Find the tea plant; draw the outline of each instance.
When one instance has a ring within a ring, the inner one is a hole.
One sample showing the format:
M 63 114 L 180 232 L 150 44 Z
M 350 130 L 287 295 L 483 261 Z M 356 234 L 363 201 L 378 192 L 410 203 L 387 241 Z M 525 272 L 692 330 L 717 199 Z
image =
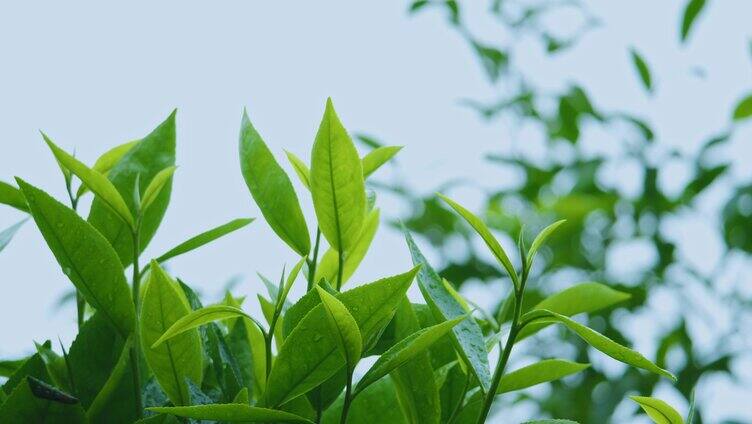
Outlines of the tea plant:
M 438 195 L 477 231 L 510 279 L 513 293 L 497 317 L 474 308 L 429 265 L 408 231 L 404 231 L 414 269 L 352 288 L 345 287 L 368 250 L 380 223 L 374 196 L 366 190 L 365 179 L 399 152 L 399 147 L 379 147 L 361 158 L 329 100 L 312 148 L 310 166 L 291 152 L 286 155 L 302 184 L 310 193 L 316 220 L 313 238 L 292 183 L 244 112 L 241 124 L 239 150 L 242 175 L 269 228 L 301 258 L 276 284 L 262 277 L 269 296 L 257 295 L 264 319 L 249 316 L 242 308 L 245 299 L 228 292 L 222 302 L 205 306 L 188 284 L 165 271 L 164 263 L 250 224 L 251 219 L 237 219 L 200 234 L 146 263 L 141 253 L 155 235 L 168 204 L 175 170 L 175 113 L 144 138 L 114 147 L 89 167 L 42 135 L 64 175 L 70 207 L 23 179 L 16 178 L 17 186 L 0 184 L 0 201 L 30 214 L 68 279 L 76 288 L 78 335 L 70 346 L 54 350 L 50 341 L 36 345 L 36 353 L 22 360 L 2 362 L 0 369 L 7 379 L 0 392 L 0 422 L 108 422 L 170 423 L 188 420 L 229 422 L 348 423 L 484 423 L 497 396 L 576 374 L 590 365 L 552 357 L 507 373 L 506 367 L 514 346 L 551 324 L 562 325 L 594 348 L 619 361 L 673 380 L 673 375 L 636 352 L 575 321 L 570 317 L 615 306 L 630 296 L 598 283 L 580 283 L 532 305 L 525 303 L 525 289 L 537 251 L 562 222 L 556 222 L 544 229 L 527 249 L 521 236 L 518 246 L 522 260 L 516 267 L 482 220 L 451 199 Z M 657 422 L 678 422 L 661 401 L 634 397 Z M 87 220 L 79 216 L 78 201 L 89 192 L 95 196 Z M 305 280 L 306 293 L 293 303 L 288 294 L 299 280 Z M 425 303 L 412 303 L 406 294 L 415 279 Z M 0 234 L 2 249 L 21 222 Z M 492 369 L 489 354 L 498 344 L 501 356 Z M 367 369 L 360 361 L 375 358 Z M 124 272 L 130 266 L 130 284 Z

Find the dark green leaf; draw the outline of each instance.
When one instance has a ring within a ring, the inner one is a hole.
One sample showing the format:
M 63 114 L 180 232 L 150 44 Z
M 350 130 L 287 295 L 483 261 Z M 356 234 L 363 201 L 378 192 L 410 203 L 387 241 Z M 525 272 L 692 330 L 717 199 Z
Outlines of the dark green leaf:
M 680 31 L 680 39 L 682 43 L 686 41 L 696 19 L 700 14 L 705 6 L 707 0 L 688 0 L 685 7 L 683 14 Z
M 637 71 L 641 81 L 645 89 L 651 94 L 653 90 L 653 86 L 651 73 L 647 63 L 643 57 L 633 48 L 630 51 L 630 55 L 634 66 Z
M 147 408 L 152 412 L 168 414 L 183 417 L 201 420 L 207 420 L 231 422 L 281 423 L 313 423 L 309 420 L 287 412 L 270 409 L 254 407 L 247 405 L 233 403 L 229 404 L 217 404 L 174 407 L 157 407 Z
M 752 117 L 752 95 L 751 93 L 738 102 L 733 113 L 733 120 L 738 121 Z
M 7 423 L 64 424 L 88 423 L 83 409 L 77 399 L 44 383 L 32 377 L 28 377 L 16 387 L 5 402 L 0 407 L 0 422 Z

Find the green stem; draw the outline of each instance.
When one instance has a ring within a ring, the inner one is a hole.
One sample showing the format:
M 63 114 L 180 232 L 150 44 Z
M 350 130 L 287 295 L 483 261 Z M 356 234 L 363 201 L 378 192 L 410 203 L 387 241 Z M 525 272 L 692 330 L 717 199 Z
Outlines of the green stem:
M 340 424 L 346 424 L 349 411 L 352 401 L 352 372 L 348 372 L 346 389 L 343 407 L 340 419 Z
M 344 255 L 342 251 L 338 251 L 338 265 L 337 280 L 337 284 L 336 286 L 338 291 L 341 289 L 343 281 L 343 273 L 344 259 Z
M 78 289 L 76 289 L 76 299 L 77 321 L 77 325 L 79 332 L 84 323 L 85 305 L 86 305 L 85 301 L 83 297 Z M 71 183 L 71 179 L 66 179 L 66 187 L 67 191 L 73 211 L 77 213 L 78 197 L 74 196 L 72 190 Z
M 265 344 L 265 371 L 265 377 L 267 384 L 271 370 L 272 364 L 272 337 L 273 331 L 271 328 L 268 333 L 264 334 Z
M 462 404 L 471 382 L 471 376 L 468 372 L 462 394 L 459 399 L 448 419 L 446 424 L 452 424 L 456 418 L 461 409 Z
M 307 291 L 309 291 L 313 288 L 314 284 L 315 272 L 316 272 L 318 256 L 319 248 L 320 244 L 321 232 L 319 228 L 317 228 L 315 243 L 313 253 L 313 257 L 311 261 L 309 261 L 309 267 L 308 284 Z
M 131 371 L 133 375 L 133 380 L 135 401 L 137 412 L 137 418 L 141 418 L 142 414 L 141 378 L 140 371 L 140 344 L 139 327 L 137 323 L 135 327 L 135 332 L 131 349 L 130 359 Z M 133 264 L 132 287 L 132 295 L 137 318 L 140 313 L 140 272 L 139 265 L 140 243 L 140 218 L 135 229 L 132 233 L 133 247 Z

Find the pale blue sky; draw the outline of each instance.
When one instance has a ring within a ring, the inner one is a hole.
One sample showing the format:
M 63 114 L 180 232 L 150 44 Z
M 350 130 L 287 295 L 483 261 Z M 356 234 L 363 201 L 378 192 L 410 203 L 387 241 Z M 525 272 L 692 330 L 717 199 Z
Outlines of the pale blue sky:
M 493 99 L 488 83 L 464 42 L 445 25 L 443 15 L 432 11 L 410 18 L 404 2 L 226 2 L 170 1 L 137 1 L 116 5 L 92 1 L 33 1 L 0 3 L 0 146 L 0 179 L 8 181 L 17 174 L 64 200 L 64 185 L 38 130 L 44 129 L 57 143 L 90 163 L 109 146 L 145 135 L 174 108 L 178 108 L 178 166 L 172 200 L 164 224 L 143 257 L 153 256 L 199 231 L 240 216 L 260 216 L 240 176 L 237 155 L 237 136 L 242 108 L 247 106 L 252 119 L 282 163 L 284 147 L 307 159 L 326 96 L 331 96 L 346 126 L 406 147 L 400 155 L 400 170 L 384 170 L 380 178 L 404 178 L 418 190 L 427 191 L 452 178 L 470 178 L 485 188 L 503 184 L 508 175 L 482 159 L 486 152 L 510 150 L 512 136 L 533 152 L 542 147 L 534 130 L 511 131 L 503 121 L 489 124 L 458 103 L 461 98 Z M 652 121 L 662 141 L 687 151 L 727 126 L 735 99 L 752 88 L 749 48 L 752 3 L 711 1 L 685 49 L 678 46 L 677 29 L 682 1 L 591 2 L 590 9 L 604 24 L 584 38 L 576 49 L 551 61 L 533 40 L 523 40 L 516 54 L 522 67 L 543 87 L 559 88 L 575 80 L 589 89 L 598 106 L 629 110 Z M 69 285 L 32 222 L 27 224 L 0 257 L 4 295 L 0 300 L 0 320 L 3 324 L 0 357 L 17 355 L 32 349 L 31 341 L 61 338 L 68 344 L 76 331 L 72 307 L 55 313 L 52 306 Z M 254 275 L 257 270 L 273 276 L 296 259 L 261 220 L 199 252 L 171 262 L 172 270 L 211 297 L 218 296 L 225 281 L 236 275 L 246 275 L 237 290 L 252 294 L 261 287 Z M 687 246 L 680 252 L 703 269 L 712 270 L 720 242 L 713 231 L 714 222 L 702 214 L 678 219 L 672 233 Z M 410 266 L 401 235 L 382 230 L 355 281 L 360 282 L 403 271 Z M 714 417 L 747 417 L 742 401 L 749 395 L 726 380 L 717 383 L 724 394 L 721 400 L 711 385 L 704 399 Z M 652 66 L 658 92 L 652 98 L 645 95 L 632 71 L 627 50 L 631 45 L 639 49 Z M 735 159 L 735 178 L 751 178 L 748 124 L 737 132 L 737 139 L 723 155 Z M 467 13 L 478 35 L 489 42 L 506 40 L 479 7 Z M 603 179 L 628 191 L 635 181 L 625 163 Z M 594 128 L 584 138 L 596 150 L 609 149 L 610 136 Z M 479 206 L 480 192 L 467 188 L 456 195 L 471 207 Z M 0 227 L 4 228 L 22 218 L 18 212 L 1 208 Z M 667 166 L 662 181 L 671 186 L 687 171 Z M 401 205 L 386 197 L 380 202 L 387 216 L 399 216 Z M 725 192 L 722 188 L 705 200 L 710 217 Z M 552 25 L 572 25 L 569 16 L 554 16 Z M 750 360 L 747 356 L 739 371 L 750 381 Z M 691 69 L 702 65 L 708 76 L 699 79 Z M 298 190 L 310 218 L 309 196 Z M 469 294 L 483 297 L 483 292 L 471 288 Z

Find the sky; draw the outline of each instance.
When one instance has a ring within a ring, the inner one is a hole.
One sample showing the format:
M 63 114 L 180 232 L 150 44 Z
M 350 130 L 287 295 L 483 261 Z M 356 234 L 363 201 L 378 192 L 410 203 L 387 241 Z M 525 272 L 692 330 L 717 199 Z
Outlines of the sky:
M 363 2 L 141 1 L 109 5 L 93 1 L 55 1 L 4 2 L 0 4 L 0 147 L 0 180 L 11 181 L 17 175 L 65 200 L 64 183 L 38 131 L 43 129 L 58 144 L 89 164 L 108 147 L 145 135 L 177 107 L 178 163 L 171 203 L 162 226 L 142 258 L 152 258 L 198 232 L 238 217 L 260 217 L 240 174 L 236 144 L 243 107 L 287 171 L 283 148 L 307 160 L 326 99 L 330 95 L 347 129 L 374 135 L 389 144 L 405 146 L 398 159 L 399 167 L 380 171 L 379 178 L 405 180 L 419 192 L 429 192 L 442 182 L 457 178 L 471 179 L 480 187 L 494 187 L 509 176 L 483 159 L 486 153 L 510 150 L 512 133 L 503 122 L 488 123 L 460 103 L 463 98 L 492 99 L 492 88 L 464 41 L 449 29 L 442 14 L 430 11 L 410 17 L 403 2 Z M 752 89 L 749 19 L 752 3 L 713 1 L 698 22 L 687 47 L 679 48 L 677 31 L 682 1 L 587 2 L 589 9 L 603 24 L 584 38 L 574 50 L 551 61 L 533 40 L 523 41 L 515 55 L 537 84 L 555 89 L 574 81 L 584 85 L 602 108 L 627 109 L 652 120 L 662 141 L 686 151 L 728 126 L 731 109 L 741 94 Z M 61 339 L 68 345 L 76 333 L 74 307 L 55 308 L 57 301 L 71 287 L 32 222 L 28 222 L 0 256 L 1 277 L 0 320 L 3 324 L 0 357 L 13 357 L 32 350 L 31 340 Z M 238 292 L 251 294 L 262 289 L 255 272 L 277 276 L 283 264 L 292 265 L 297 259 L 261 219 L 195 254 L 172 260 L 169 268 L 211 299 L 219 297 L 227 281 L 239 276 Z M 411 268 L 401 235 L 381 230 L 354 281 L 366 282 Z M 710 221 L 697 215 L 675 223 L 676 239 L 687 241 L 681 253 L 705 270 L 718 260 L 719 242 Z M 748 394 L 722 381 L 724 400 L 708 391 L 707 402 L 714 417 L 745 417 L 741 402 Z M 741 127 L 727 154 L 735 163 L 734 180 L 750 179 L 752 168 L 746 163 L 752 127 Z M 657 87 L 655 95 L 647 97 L 630 65 L 628 48 L 637 48 L 652 65 Z M 468 17 L 481 40 L 504 41 L 504 37 L 479 6 L 468 10 Z M 463 188 L 455 196 L 473 210 L 481 205 L 482 191 Z M 386 216 L 399 216 L 405 206 L 386 196 L 379 202 Z M 629 164 L 605 178 L 630 190 Z M 23 218 L 18 212 L 0 207 L 0 227 L 5 228 Z M 688 171 L 667 166 L 662 178 L 663 184 L 676 184 Z M 565 30 L 575 22 L 570 16 L 553 16 L 550 25 Z M 296 185 L 310 223 L 313 219 L 309 195 Z M 724 194 L 723 189 L 705 203 L 710 214 Z M 536 150 L 535 134 L 521 133 L 515 137 L 531 136 L 531 149 Z M 704 78 L 692 71 L 700 65 L 704 70 Z M 586 142 L 602 134 L 586 133 Z

